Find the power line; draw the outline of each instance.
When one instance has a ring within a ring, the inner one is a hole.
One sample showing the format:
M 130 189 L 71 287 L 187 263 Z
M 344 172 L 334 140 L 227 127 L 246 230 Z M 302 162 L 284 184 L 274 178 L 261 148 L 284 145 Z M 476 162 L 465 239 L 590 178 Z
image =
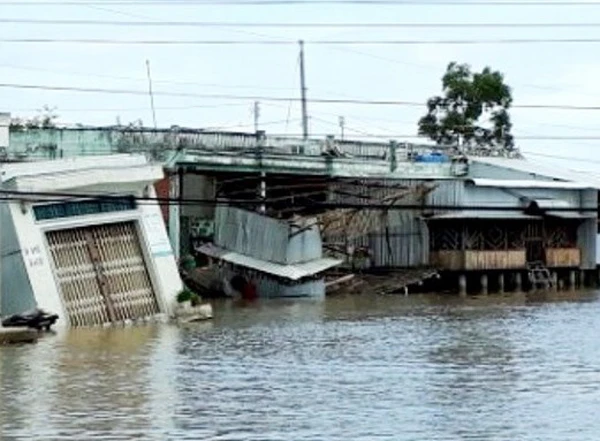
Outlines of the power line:
M 453 23 L 445 22 L 441 23 L 377 22 L 366 23 L 362 22 L 236 22 L 210 21 L 151 21 L 103 20 L 65 20 L 53 19 L 49 20 L 22 18 L 0 18 L 0 23 L 13 24 L 58 25 L 112 26 L 161 27 L 215 27 L 252 28 L 486 28 L 595 28 L 600 27 L 600 23 L 588 22 L 552 22 L 542 23 L 538 22 L 486 23 Z
M 252 45 L 265 46 L 282 46 L 296 44 L 296 40 L 288 39 L 278 40 L 272 39 L 248 40 L 177 40 L 173 39 L 155 40 L 130 40 L 108 39 L 68 39 L 46 38 L 1 38 L 0 43 L 23 44 L 48 44 L 125 45 L 161 45 L 165 46 L 180 45 L 211 46 L 248 46 Z M 559 38 L 555 39 L 535 38 L 521 38 L 519 39 L 456 39 L 432 40 L 305 40 L 305 44 L 316 45 L 345 45 L 356 46 L 381 45 L 386 46 L 421 45 L 511 45 L 534 44 L 595 44 L 600 43 L 600 38 Z
M 252 207 L 257 205 L 280 206 L 282 202 L 281 198 L 242 199 L 208 198 L 201 199 L 189 198 L 148 197 L 140 196 L 85 192 L 54 192 L 6 190 L 0 190 L 0 194 L 12 200 L 22 199 L 27 200 L 33 198 L 33 202 L 49 202 L 48 198 L 60 198 L 105 200 L 113 202 L 117 199 L 126 199 L 144 203 L 156 203 L 164 205 L 183 205 L 210 206 L 227 205 Z M 299 203 L 294 197 L 285 202 L 291 208 L 351 209 L 367 209 L 399 211 L 404 210 L 473 211 L 493 211 L 522 212 L 524 207 L 514 207 L 487 205 L 461 205 L 451 204 L 447 205 L 421 204 L 393 205 L 381 203 L 356 203 L 311 201 L 310 203 Z M 598 207 L 554 207 L 551 211 L 570 212 L 598 212 Z
M 100 74 L 95 72 L 78 72 L 61 70 L 49 69 L 40 67 L 9 64 L 1 63 L 0 68 L 6 68 L 10 69 L 53 73 L 70 76 L 76 76 L 100 78 L 128 81 L 135 81 L 140 82 L 147 80 L 143 78 L 117 75 Z M 236 89 L 275 90 L 284 90 L 288 91 L 295 90 L 297 88 L 287 87 L 248 85 L 230 85 L 215 83 L 202 83 L 191 81 L 187 81 L 164 79 L 153 79 L 154 84 L 163 84 L 189 86 L 194 86 L 209 87 L 231 89 Z
M 149 6 L 212 6 L 216 5 L 225 6 L 268 6 L 339 5 L 357 6 L 364 5 L 412 6 L 461 6 L 512 7 L 517 6 L 534 7 L 545 7 L 600 6 L 598 2 L 584 1 L 547 1 L 542 0 L 516 1 L 503 1 L 491 0 L 487 1 L 477 0 L 170 0 L 166 1 L 154 0 L 114 0 L 92 1 L 13 1 L 3 1 L 3 6 L 87 6 L 94 5 L 117 6 L 136 6 L 140 5 Z
M 54 86 L 10 83 L 0 83 L 0 88 L 18 89 L 25 90 L 40 90 L 66 92 L 97 93 L 131 95 L 147 95 L 147 92 L 139 90 L 99 88 L 95 88 L 68 86 Z M 210 94 L 203 94 L 184 92 L 155 92 L 156 95 L 179 97 L 186 97 L 207 98 L 229 100 L 265 101 L 282 102 L 298 101 L 301 99 L 294 97 L 283 97 L 248 95 Z M 311 98 L 311 103 L 332 104 L 395 106 L 426 107 L 425 103 L 410 101 L 386 100 L 345 99 L 341 98 Z M 550 105 L 540 104 L 517 104 L 512 106 L 513 108 L 528 109 L 544 109 L 578 111 L 595 111 L 600 110 L 600 106 L 585 106 L 561 104 Z

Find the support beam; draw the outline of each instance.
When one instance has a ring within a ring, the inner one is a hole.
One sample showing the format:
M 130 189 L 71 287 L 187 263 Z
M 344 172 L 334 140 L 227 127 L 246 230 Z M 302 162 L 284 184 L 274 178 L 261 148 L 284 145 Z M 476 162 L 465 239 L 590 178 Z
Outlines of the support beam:
M 498 276 L 498 289 L 499 293 L 504 293 L 505 289 L 505 277 L 504 273 L 500 273 Z
M 176 202 L 181 198 L 180 189 L 180 181 L 179 172 L 176 174 L 171 174 L 169 177 L 169 197 L 170 201 L 169 206 L 169 237 L 175 258 L 178 262 L 180 255 L 180 218 L 181 212 L 179 203 Z
M 569 288 L 573 290 L 576 288 L 576 271 L 572 270 L 569 273 Z
M 458 281 L 459 289 L 459 293 L 460 297 L 466 297 L 467 295 L 467 279 L 465 274 L 460 274 L 459 277 Z
M 515 275 L 515 291 L 518 292 L 522 292 L 522 276 L 520 272 L 516 272 Z
M 395 172 L 397 168 L 397 144 L 395 141 L 391 141 L 389 147 L 390 172 Z
M 484 274 L 482 274 L 480 279 L 481 283 L 481 294 L 483 295 L 487 295 L 488 293 L 488 276 L 485 272 Z

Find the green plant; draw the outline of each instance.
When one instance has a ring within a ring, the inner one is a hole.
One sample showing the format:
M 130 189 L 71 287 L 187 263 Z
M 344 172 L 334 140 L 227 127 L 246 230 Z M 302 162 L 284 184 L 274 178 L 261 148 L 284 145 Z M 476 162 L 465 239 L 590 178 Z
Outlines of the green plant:
M 199 295 L 197 293 L 193 292 L 190 298 L 192 306 L 198 306 L 200 303 L 201 299 Z
M 182 303 L 187 301 L 191 301 L 192 299 L 193 292 L 186 288 L 185 288 L 179 292 L 176 299 L 178 303 Z

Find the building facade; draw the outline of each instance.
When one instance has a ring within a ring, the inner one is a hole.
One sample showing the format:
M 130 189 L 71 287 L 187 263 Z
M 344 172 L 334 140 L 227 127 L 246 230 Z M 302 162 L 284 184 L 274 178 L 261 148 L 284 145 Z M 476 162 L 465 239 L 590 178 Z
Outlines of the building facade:
M 432 266 L 448 272 L 493 272 L 526 270 L 530 264 L 539 263 L 557 273 L 566 274 L 576 270 L 588 271 L 596 268 L 599 181 L 516 157 L 467 157 L 451 151 L 441 152 L 434 146 L 406 144 L 345 141 L 268 137 L 264 134 L 225 133 L 175 128 L 171 130 L 133 130 L 126 128 L 92 129 L 81 128 L 11 133 L 11 146 L 8 156 L 12 158 L 64 157 L 118 151 L 142 151 L 161 161 L 169 173 L 168 188 L 164 180 L 160 185 L 160 197 L 172 200 L 168 207 L 169 234 L 176 256 L 194 251 L 195 243 L 210 241 L 215 231 L 215 209 L 209 204 L 187 202 L 221 199 L 250 199 L 281 200 L 274 214 L 286 216 L 285 204 L 292 200 L 309 206 L 311 201 L 362 205 L 364 209 L 353 218 L 354 228 L 323 231 L 324 244 L 365 250 L 362 260 L 352 262 L 360 268 L 409 268 Z M 374 216 L 369 204 L 393 199 L 394 203 Z
M 1 263 L 1 310 L 3 315 L 18 313 L 37 307 L 60 314 L 60 323 L 69 326 L 86 326 L 146 319 L 159 314 L 171 315 L 177 293 L 183 288 L 159 206 L 155 200 L 153 184 L 163 176 L 162 166 L 149 164 L 141 155 L 113 155 L 90 158 L 75 158 L 51 161 L 5 164 L 2 169 L 2 189 L 6 197 L 0 208 L 2 258 Z

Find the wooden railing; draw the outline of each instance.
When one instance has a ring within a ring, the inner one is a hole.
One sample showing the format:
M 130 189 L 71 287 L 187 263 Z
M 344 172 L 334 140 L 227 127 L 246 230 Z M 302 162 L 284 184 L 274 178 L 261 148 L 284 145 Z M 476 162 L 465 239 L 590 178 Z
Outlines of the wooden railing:
M 511 269 L 524 268 L 526 265 L 526 252 L 524 248 L 517 250 L 485 251 L 464 250 L 466 251 L 432 251 L 430 254 L 430 264 L 438 269 L 455 271 L 460 270 L 488 270 Z
M 578 248 L 547 248 L 545 251 L 545 262 L 547 267 L 561 267 L 565 268 L 572 267 L 579 267 L 581 263 L 581 250 Z

